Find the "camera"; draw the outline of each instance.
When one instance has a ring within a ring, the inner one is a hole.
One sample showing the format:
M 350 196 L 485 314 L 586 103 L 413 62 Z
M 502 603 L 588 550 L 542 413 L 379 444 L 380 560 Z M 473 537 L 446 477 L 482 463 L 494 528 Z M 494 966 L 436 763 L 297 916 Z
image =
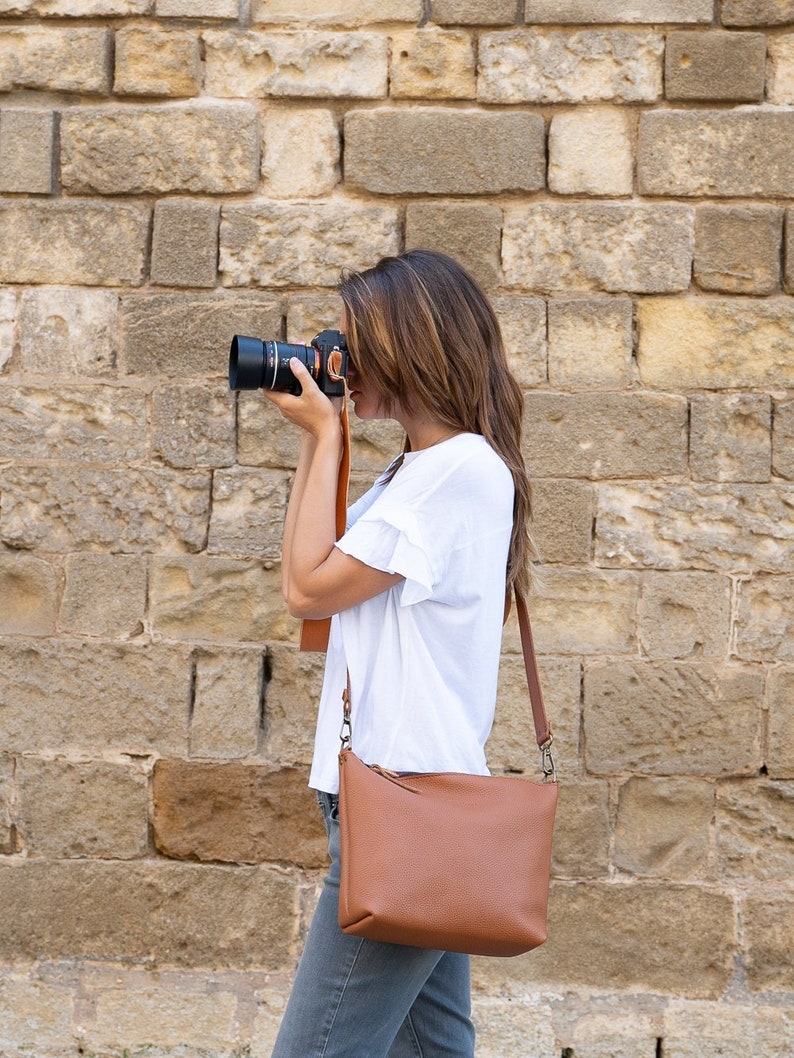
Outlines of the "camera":
M 229 358 L 229 385 L 232 390 L 265 388 L 300 395 L 303 389 L 289 367 L 291 357 L 296 357 L 303 363 L 322 392 L 328 396 L 344 396 L 348 362 L 348 353 L 345 336 L 336 330 L 324 330 L 315 336 L 309 345 L 295 344 L 278 341 L 267 341 L 236 334 L 232 339 Z

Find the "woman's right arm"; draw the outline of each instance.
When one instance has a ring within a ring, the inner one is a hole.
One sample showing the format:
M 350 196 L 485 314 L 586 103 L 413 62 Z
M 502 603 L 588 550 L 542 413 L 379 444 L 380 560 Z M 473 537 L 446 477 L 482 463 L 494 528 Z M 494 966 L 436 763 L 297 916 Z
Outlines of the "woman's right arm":
M 289 573 L 292 544 L 299 511 L 316 448 L 316 438 L 302 429 L 298 461 L 287 508 L 282 543 L 282 594 L 286 601 L 289 593 Z

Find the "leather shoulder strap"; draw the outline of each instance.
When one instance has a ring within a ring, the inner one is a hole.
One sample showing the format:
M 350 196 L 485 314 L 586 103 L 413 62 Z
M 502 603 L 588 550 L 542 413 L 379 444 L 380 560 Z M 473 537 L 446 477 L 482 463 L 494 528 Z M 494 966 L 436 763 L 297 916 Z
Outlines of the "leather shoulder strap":
M 526 602 L 522 594 L 516 592 L 516 605 L 527 681 L 535 731 L 538 746 L 542 748 L 552 740 L 552 730 L 546 714 L 530 622 Z

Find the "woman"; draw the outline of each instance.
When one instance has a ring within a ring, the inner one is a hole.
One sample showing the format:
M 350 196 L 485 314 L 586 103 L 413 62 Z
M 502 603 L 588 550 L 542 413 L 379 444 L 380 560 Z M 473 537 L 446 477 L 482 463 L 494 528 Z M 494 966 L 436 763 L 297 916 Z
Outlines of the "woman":
M 471 275 L 445 254 L 414 250 L 343 279 L 340 289 L 348 348 L 350 396 L 358 418 L 395 418 L 406 430 L 405 450 L 367 494 L 349 509 L 346 534 L 335 541 L 335 498 L 342 443 L 338 408 L 319 390 L 302 364 L 291 361 L 303 394 L 269 393 L 285 417 L 302 429 L 300 454 L 286 519 L 283 544 L 283 592 L 292 615 L 307 618 L 333 616 L 310 781 L 317 792 L 329 837 L 331 865 L 314 917 L 272 1058 L 441 1058 L 471 1058 L 474 1052 L 468 956 L 359 939 L 341 932 L 337 919 L 340 868 L 337 805 L 341 693 L 350 671 L 353 745 L 363 761 L 403 772 L 451 771 L 487 774 L 484 746 L 493 721 L 505 591 L 527 584 L 529 487 L 520 449 L 522 397 L 506 363 L 495 313 Z

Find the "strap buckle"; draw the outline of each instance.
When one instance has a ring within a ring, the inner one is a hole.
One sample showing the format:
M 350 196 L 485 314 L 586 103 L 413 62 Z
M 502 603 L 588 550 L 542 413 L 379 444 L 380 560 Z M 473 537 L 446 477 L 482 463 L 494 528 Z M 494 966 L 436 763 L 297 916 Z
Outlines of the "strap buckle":
M 556 770 L 551 750 L 553 739 L 551 735 L 541 747 L 541 764 L 544 783 L 548 782 L 557 783 Z

